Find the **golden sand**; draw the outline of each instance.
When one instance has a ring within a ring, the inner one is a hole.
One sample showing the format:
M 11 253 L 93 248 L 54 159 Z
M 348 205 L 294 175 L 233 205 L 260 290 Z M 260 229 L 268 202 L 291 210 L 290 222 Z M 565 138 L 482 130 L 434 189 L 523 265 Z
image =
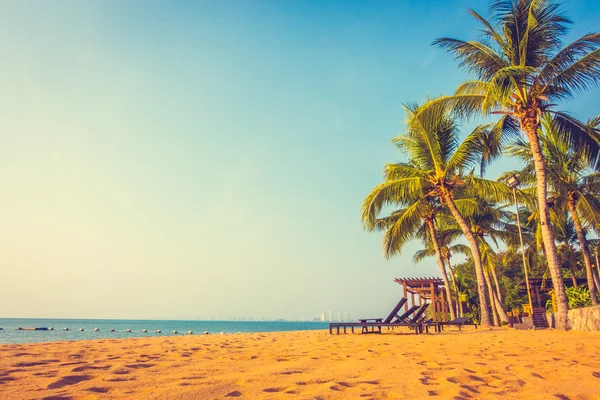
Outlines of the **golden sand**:
M 0 346 L 0 399 L 224 399 L 237 397 L 251 399 L 382 399 L 460 399 L 520 398 L 525 399 L 600 399 L 600 334 L 578 332 L 494 330 L 471 328 L 461 331 L 452 330 L 441 333 L 415 336 L 407 331 L 392 331 L 379 335 L 330 335 L 325 331 L 208 335 L 8 345 Z

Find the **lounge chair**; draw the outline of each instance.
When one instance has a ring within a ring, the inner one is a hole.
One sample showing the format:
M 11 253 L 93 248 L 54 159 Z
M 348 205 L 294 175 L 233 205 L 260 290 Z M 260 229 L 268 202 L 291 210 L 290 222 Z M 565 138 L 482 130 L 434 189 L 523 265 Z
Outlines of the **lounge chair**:
M 402 298 L 386 318 L 371 318 L 359 319 L 358 322 L 333 322 L 329 324 L 330 335 L 333 331 L 334 327 L 339 335 L 340 331 L 342 327 L 345 334 L 346 333 L 346 329 L 350 327 L 353 333 L 355 327 L 362 327 L 362 334 L 371 333 L 381 333 L 381 329 L 384 325 L 389 328 L 399 326 L 407 326 L 415 329 L 415 333 L 418 334 L 422 332 L 420 328 L 420 322 L 412 322 L 408 319 L 420 306 L 414 306 L 409 309 L 401 315 L 397 315 L 402 306 L 407 302 L 407 298 Z
M 401 315 L 396 315 L 396 319 L 392 322 L 396 323 L 403 322 L 407 322 L 408 317 L 414 313 L 421 306 L 414 305 L 411 307 Z
M 381 318 L 375 318 L 359 319 L 359 322 L 363 324 L 362 329 L 362 333 L 376 333 L 381 333 L 381 326 L 378 326 L 378 331 L 376 332 L 375 329 L 376 326 L 372 324 L 379 324 L 383 323 L 388 324 L 391 322 L 394 317 L 396 317 L 398 312 L 402 306 L 406 303 L 407 299 L 403 297 L 392 310 L 389 315 L 385 319 Z M 368 325 L 372 328 L 370 332 L 368 330 Z
M 359 319 L 360 322 L 367 322 L 371 321 L 385 323 L 390 323 L 395 316 L 397 316 L 397 314 L 401 307 L 406 303 L 407 300 L 404 296 L 392 310 L 388 316 L 388 317 L 384 319 L 382 318 L 377 318 Z
M 423 303 L 425 304 L 421 305 L 410 320 L 411 323 L 415 323 L 420 321 L 421 317 L 428 307 L 429 305 L 429 303 Z
M 471 325 L 475 326 L 476 329 L 478 325 L 473 322 L 472 317 L 458 317 L 453 320 L 445 322 L 438 322 L 437 324 L 440 329 L 440 331 L 442 330 L 444 326 L 458 326 L 460 331 L 464 325 Z

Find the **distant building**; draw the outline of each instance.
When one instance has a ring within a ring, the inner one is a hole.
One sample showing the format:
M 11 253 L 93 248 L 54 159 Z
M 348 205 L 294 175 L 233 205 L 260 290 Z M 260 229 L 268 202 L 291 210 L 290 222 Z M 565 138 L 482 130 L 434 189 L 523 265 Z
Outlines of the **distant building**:
M 324 322 L 325 320 L 326 322 L 326 312 L 322 312 L 321 315 L 321 316 L 320 320 Z

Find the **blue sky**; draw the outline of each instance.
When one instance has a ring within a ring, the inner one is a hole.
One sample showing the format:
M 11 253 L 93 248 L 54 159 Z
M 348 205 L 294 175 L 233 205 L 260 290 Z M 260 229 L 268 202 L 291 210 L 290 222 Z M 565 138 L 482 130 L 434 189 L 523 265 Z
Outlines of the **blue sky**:
M 450 56 L 429 46 L 439 36 L 474 39 L 476 26 L 466 9 L 487 10 L 483 1 L 236 1 L 7 1 L 0 3 L 0 45 L 4 54 L 0 67 L 0 181 L 3 195 L 0 210 L 0 291 L 6 300 L 0 306 L 0 317 L 172 318 L 221 317 L 249 314 L 271 318 L 309 318 L 328 310 L 350 312 L 353 317 L 383 315 L 402 295 L 393 277 L 439 275 L 434 259 L 415 266 L 410 260 L 419 243 L 409 245 L 403 255 L 383 261 L 379 234 L 363 232 L 358 211 L 363 199 L 380 180 L 384 163 L 400 160 L 389 140 L 403 130 L 402 104 L 449 92 L 466 77 Z M 571 39 L 597 29 L 600 7 L 595 1 L 571 1 L 565 6 L 574 23 Z M 563 107 L 584 118 L 598 114 L 599 91 L 595 89 Z M 493 179 L 510 164 L 504 160 L 489 170 Z

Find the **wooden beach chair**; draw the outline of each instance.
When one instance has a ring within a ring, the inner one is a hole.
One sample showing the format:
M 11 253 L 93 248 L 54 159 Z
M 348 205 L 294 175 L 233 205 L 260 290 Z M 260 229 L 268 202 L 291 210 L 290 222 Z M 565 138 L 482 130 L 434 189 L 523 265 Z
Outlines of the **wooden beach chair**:
M 386 323 L 390 323 L 395 316 L 397 316 L 397 314 L 401 307 L 406 303 L 407 300 L 404 296 L 392 310 L 389 315 L 385 319 L 381 318 L 375 318 L 359 319 L 360 322 L 368 322 L 370 321 Z
M 471 325 L 475 326 L 476 329 L 478 325 L 473 322 L 472 317 L 458 317 L 453 320 L 444 322 L 439 322 L 437 323 L 440 329 L 440 331 L 442 330 L 444 326 L 458 326 L 459 330 L 461 330 L 463 326 L 467 325 Z
M 409 317 L 414 313 L 415 313 L 420 306 L 416 305 L 414 305 L 411 307 L 401 315 L 396 315 L 396 319 L 392 323 L 408 322 L 407 319 Z
M 410 320 L 411 323 L 414 323 L 419 322 L 420 319 L 423 314 L 429 306 L 429 303 L 424 303 L 426 304 L 421 305 L 414 314 L 412 318 Z
M 417 309 L 414 313 L 409 319 L 408 316 L 404 322 L 412 325 L 411 328 L 418 329 L 421 334 L 423 331 L 423 327 L 426 322 L 426 317 L 424 314 L 428 307 L 429 307 L 429 303 L 425 303 L 420 306 Z
M 397 314 L 401 307 L 406 303 L 407 299 L 404 297 L 402 297 L 395 307 L 394 307 L 390 313 L 385 319 L 381 318 L 373 318 L 359 319 L 359 322 L 365 324 L 362 329 L 363 333 L 368 333 L 368 324 L 372 329 L 370 333 L 375 333 L 375 326 L 371 323 L 382 323 L 389 324 L 392 320 Z M 382 327 L 379 327 L 379 334 Z
M 407 299 L 403 297 L 390 313 L 387 318 L 369 318 L 359 319 L 358 322 L 333 322 L 329 324 L 329 330 L 331 335 L 336 328 L 338 335 L 341 328 L 345 334 L 347 328 L 351 328 L 353 334 L 355 327 L 361 327 L 363 334 L 369 334 L 371 333 L 380 334 L 383 326 L 390 328 L 398 327 L 402 326 L 406 327 L 415 328 L 415 333 L 417 334 L 422 333 L 421 322 L 412 322 L 411 317 L 421 306 L 413 306 L 399 316 L 398 313 L 401 307 L 405 305 Z M 417 317 L 418 319 L 422 313 Z

